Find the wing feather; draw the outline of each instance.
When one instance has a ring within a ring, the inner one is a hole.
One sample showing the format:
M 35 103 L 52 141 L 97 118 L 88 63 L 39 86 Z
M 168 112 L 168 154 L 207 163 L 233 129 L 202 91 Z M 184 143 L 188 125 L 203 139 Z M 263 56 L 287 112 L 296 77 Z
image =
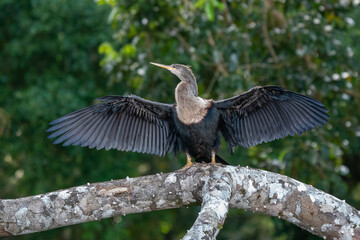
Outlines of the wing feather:
M 251 138 L 250 140 L 250 136 L 248 132 L 249 128 L 247 125 L 247 118 L 246 116 L 242 118 L 241 119 L 241 128 L 244 138 L 242 140 L 243 143 L 246 148 L 248 148 L 250 144 Z
M 109 127 L 108 135 L 106 144 L 105 145 L 105 150 L 110 150 L 108 149 L 114 148 L 116 141 L 115 135 L 117 131 L 117 127 L 119 122 L 118 121 L 118 115 L 115 115 L 113 118 L 112 124 Z
M 254 141 L 257 142 L 261 142 L 261 139 L 263 135 L 262 132 L 263 127 L 262 126 L 261 122 L 259 122 L 259 114 L 256 112 L 255 111 L 253 121 L 251 121 L 252 125 L 253 128 L 255 133 L 254 136 Z M 260 126 L 262 127 L 257 127 Z
M 294 104 L 298 110 L 300 110 L 299 112 L 303 114 L 301 116 L 304 123 L 307 127 L 309 129 L 315 128 L 317 126 L 314 123 L 314 117 L 308 109 L 304 108 L 301 104 L 297 103 Z
M 109 137 L 111 134 L 112 127 L 115 119 L 115 115 L 114 117 L 108 117 L 107 121 L 105 122 L 102 131 L 101 129 L 101 134 L 98 138 L 98 145 L 96 146 L 97 150 L 100 149 L 104 148 L 108 143 L 109 139 Z
M 294 116 L 294 121 L 296 122 L 297 130 L 297 134 L 300 134 L 308 129 L 306 122 L 302 119 L 304 114 L 303 114 L 301 109 L 296 109 L 295 105 L 294 104 L 290 104 L 288 107 L 290 111 L 291 111 Z
M 292 104 L 289 104 L 287 107 L 286 104 L 280 103 L 279 105 L 281 106 L 282 110 L 283 113 L 287 115 L 289 120 L 291 131 L 291 135 L 300 134 L 301 134 L 301 127 L 299 130 L 299 124 L 297 120 L 297 111 L 294 111 L 292 108 Z
M 155 143 L 157 155 L 161 155 L 160 152 L 160 128 L 158 127 L 159 128 L 155 128 L 156 133 L 155 136 Z
M 106 132 L 104 134 L 104 138 L 101 145 L 100 144 L 99 149 L 104 148 L 107 150 L 109 150 L 112 146 L 114 142 L 113 135 L 116 130 L 115 131 L 115 126 L 117 122 L 116 123 L 117 117 L 117 115 L 115 115 L 109 119 L 109 122 L 105 129 L 106 129 Z
M 163 155 L 165 150 L 164 151 L 165 145 L 164 147 L 165 140 L 164 142 L 164 137 L 166 134 L 166 129 L 164 126 L 161 130 L 160 137 L 160 149 L 161 155 Z
M 293 136 L 294 134 L 293 127 L 293 123 L 290 116 L 288 115 L 288 111 L 284 110 L 282 104 L 282 102 L 277 102 L 277 109 L 282 119 L 283 123 L 282 127 L 281 125 L 282 131 L 281 137 L 283 137 L 289 135 Z
M 133 121 L 134 123 L 134 118 L 131 116 L 128 117 L 127 123 L 125 127 L 123 135 L 124 147 L 124 151 L 129 151 L 131 148 L 131 142 L 129 140 L 131 136 L 130 135 L 133 130 L 132 127 Z
M 144 135 L 146 128 L 146 124 L 142 121 L 141 120 L 141 124 L 140 128 L 141 126 L 139 133 L 140 134 L 139 138 L 139 142 L 138 144 L 139 148 L 139 152 L 143 153 L 145 152 L 144 147 L 145 144 L 144 143 L 145 138 Z
M 109 116 L 105 116 L 107 117 L 103 118 L 101 122 L 99 127 L 95 129 L 93 141 L 89 147 L 90 148 L 95 148 L 95 146 L 98 151 L 100 148 L 101 141 L 102 141 L 104 137 L 104 133 L 107 129 L 106 127 L 109 120 Z
M 240 142 L 241 140 L 242 131 L 241 128 L 241 122 L 240 124 L 241 118 L 237 117 L 234 120 L 236 125 L 234 131 L 239 133 L 241 134 L 233 134 L 235 133 L 231 130 L 233 129 L 227 129 L 227 134 L 231 135 L 228 137 L 231 139 L 232 147 L 235 147 L 237 142 Z
M 130 151 L 134 151 L 135 148 L 138 135 L 138 134 L 139 119 L 135 117 L 134 121 L 130 139 L 133 139 L 132 144 Z
M 214 102 L 215 107 L 220 111 L 222 119 L 231 119 L 231 121 L 222 121 L 223 125 L 220 129 L 230 148 L 240 145 L 247 148 L 263 142 L 267 142 L 290 135 L 301 134 L 307 131 L 326 124 L 329 118 L 326 108 L 318 101 L 312 98 L 299 94 L 293 92 L 287 91 L 280 87 L 272 86 L 255 87 L 244 93 L 231 98 Z
M 127 97 L 117 96 L 109 96 L 100 98 L 100 103 L 88 107 L 68 114 L 50 123 L 51 127 L 46 131 L 51 132 L 49 138 L 57 138 L 54 142 L 55 144 L 63 142 L 63 146 L 72 145 L 80 145 L 84 147 L 103 149 L 114 149 L 139 152 L 150 153 L 158 155 L 163 155 L 174 150 L 174 140 L 176 136 L 175 130 L 169 131 L 170 125 L 173 126 L 173 105 L 153 102 L 132 95 Z
M 156 128 L 152 128 L 154 127 L 150 128 L 151 133 L 150 138 L 151 136 L 151 148 L 152 154 L 156 154 L 156 147 L 157 149 L 156 143 L 156 139 L 155 141 L 156 135 Z
M 77 145 L 82 141 L 83 137 L 86 132 L 86 130 L 92 125 L 88 124 L 88 123 L 95 120 L 95 121 L 98 119 L 92 119 L 88 117 L 86 117 L 86 118 L 83 122 L 82 120 L 82 124 L 79 125 L 73 130 L 78 132 L 80 133 L 76 135 L 71 138 L 70 138 L 64 142 L 63 146 L 68 146 L 72 144 Z
M 150 124 L 146 124 L 145 137 L 144 135 L 145 141 L 145 145 L 144 152 L 147 152 L 152 153 L 151 148 L 151 139 L 150 135 L 151 133 Z
M 260 108 L 258 111 L 260 120 L 262 122 L 263 128 L 263 136 L 266 136 L 271 134 L 271 125 L 269 124 L 269 120 L 266 114 L 264 114 L 264 108 Z
M 102 116 L 98 115 L 98 116 L 91 119 L 94 120 L 90 123 L 85 124 L 90 126 L 89 130 L 86 129 L 86 131 L 82 139 L 83 140 L 81 144 L 82 147 L 87 146 L 92 143 L 93 139 L 92 140 L 92 136 L 94 133 L 95 128 L 99 125 L 102 120 Z

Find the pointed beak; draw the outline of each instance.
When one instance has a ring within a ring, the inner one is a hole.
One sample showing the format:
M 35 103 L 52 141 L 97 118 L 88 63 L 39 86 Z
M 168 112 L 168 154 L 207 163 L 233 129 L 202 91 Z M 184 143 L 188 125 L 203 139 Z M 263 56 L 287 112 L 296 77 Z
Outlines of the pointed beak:
M 150 62 L 150 64 L 163 68 L 170 70 L 174 68 L 170 67 L 172 66 L 157 63 Z

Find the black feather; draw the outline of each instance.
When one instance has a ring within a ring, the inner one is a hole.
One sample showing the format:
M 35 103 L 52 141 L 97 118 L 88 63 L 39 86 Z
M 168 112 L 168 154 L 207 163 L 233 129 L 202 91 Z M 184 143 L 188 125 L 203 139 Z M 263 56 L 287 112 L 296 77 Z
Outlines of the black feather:
M 119 96 L 106 96 L 98 99 L 101 103 L 70 113 L 50 123 L 52 126 L 46 131 L 51 132 L 49 138 L 59 137 L 53 143 L 59 143 L 64 142 L 64 145 L 77 145 L 86 146 L 99 149 L 105 148 L 106 150 L 114 148 L 122 150 L 151 153 L 162 155 L 173 150 L 174 146 L 172 136 L 163 136 L 162 128 L 168 129 L 173 119 L 173 105 L 153 102 L 142 99 L 136 96 L 123 97 Z M 165 146 L 158 146 L 162 144 Z
M 234 147 L 234 141 L 231 139 L 235 139 L 237 145 L 248 147 L 261 143 L 284 137 L 288 135 L 301 134 L 308 130 L 312 129 L 327 123 L 328 118 L 327 111 L 321 103 L 315 99 L 285 90 L 283 88 L 274 86 L 269 86 L 265 87 L 255 87 L 244 93 L 225 100 L 215 101 L 214 105 L 220 112 L 223 119 L 230 113 L 234 116 L 231 124 L 224 122 L 222 133 L 231 133 L 236 136 L 226 136 L 225 138 L 230 148 Z

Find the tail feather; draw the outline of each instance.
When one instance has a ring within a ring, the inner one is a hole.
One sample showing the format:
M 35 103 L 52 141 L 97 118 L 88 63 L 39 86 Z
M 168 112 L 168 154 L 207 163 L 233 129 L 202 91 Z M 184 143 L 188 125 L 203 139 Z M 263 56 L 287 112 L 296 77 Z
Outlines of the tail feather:
M 210 163 L 211 161 L 211 157 L 209 156 L 200 156 L 195 159 L 195 162 L 204 163 Z M 229 165 L 229 163 L 228 163 L 223 159 L 219 156 L 217 154 L 215 158 L 216 163 L 220 163 L 224 165 Z
M 227 163 L 224 159 L 223 160 L 220 156 L 216 155 L 215 160 L 217 163 L 220 163 L 224 165 L 229 165 L 229 163 Z

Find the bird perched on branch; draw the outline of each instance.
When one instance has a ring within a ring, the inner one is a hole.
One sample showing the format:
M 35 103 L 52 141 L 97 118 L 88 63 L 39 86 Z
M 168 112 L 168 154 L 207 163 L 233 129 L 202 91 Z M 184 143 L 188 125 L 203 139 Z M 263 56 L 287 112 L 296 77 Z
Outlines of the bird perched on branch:
M 108 96 L 97 99 L 101 102 L 85 108 L 68 114 L 50 123 L 52 126 L 46 131 L 51 132 L 49 138 L 60 137 L 55 140 L 55 144 L 63 142 L 63 146 L 74 145 L 99 149 L 103 148 L 154 154 L 161 156 L 170 152 L 183 151 L 187 157 L 187 163 L 184 167 L 189 167 L 192 163 L 190 158 L 194 158 L 196 162 L 227 163 L 215 153 L 219 148 L 222 134 L 232 153 L 237 146 L 248 148 L 255 145 L 284 137 L 288 135 L 301 134 L 308 130 L 313 129 L 326 123 L 329 118 L 323 105 L 318 101 L 312 98 L 292 92 L 276 86 L 255 87 L 246 92 L 228 99 L 216 101 L 199 97 L 196 79 L 189 66 L 178 64 L 166 65 L 155 63 L 150 63 L 156 66 L 164 68 L 177 76 L 181 80 L 175 90 L 175 104 L 160 103 L 146 100 L 134 95 L 126 96 Z

